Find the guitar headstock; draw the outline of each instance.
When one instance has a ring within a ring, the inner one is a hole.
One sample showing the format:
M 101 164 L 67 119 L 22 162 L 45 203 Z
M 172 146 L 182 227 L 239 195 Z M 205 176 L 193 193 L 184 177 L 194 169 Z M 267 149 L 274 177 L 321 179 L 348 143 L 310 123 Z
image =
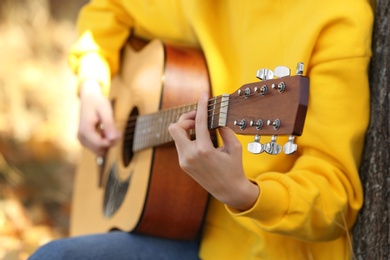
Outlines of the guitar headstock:
M 276 137 L 282 135 L 290 135 L 288 143 L 284 145 L 284 153 L 289 154 L 296 152 L 296 144 L 294 144 L 294 136 L 299 136 L 302 134 L 307 110 L 309 91 L 309 78 L 301 75 L 303 74 L 303 64 L 299 63 L 297 69 L 297 73 L 294 77 L 290 75 L 290 71 L 287 67 L 281 66 L 274 69 L 274 71 L 267 69 L 262 69 L 257 72 L 257 76 L 261 81 L 243 85 L 235 92 L 229 95 L 223 95 L 215 99 L 210 99 L 209 104 L 210 108 L 214 111 L 210 123 L 210 129 L 222 126 L 226 126 L 232 129 L 236 134 L 243 135 L 254 135 L 256 140 L 248 145 L 248 150 L 253 153 L 260 153 L 264 151 L 270 154 L 276 154 L 280 153 L 282 149 L 280 145 L 276 143 Z M 260 144 L 260 137 L 263 135 L 272 136 L 271 142 L 266 144 Z M 218 108 L 217 114 L 215 112 L 216 104 L 221 104 Z

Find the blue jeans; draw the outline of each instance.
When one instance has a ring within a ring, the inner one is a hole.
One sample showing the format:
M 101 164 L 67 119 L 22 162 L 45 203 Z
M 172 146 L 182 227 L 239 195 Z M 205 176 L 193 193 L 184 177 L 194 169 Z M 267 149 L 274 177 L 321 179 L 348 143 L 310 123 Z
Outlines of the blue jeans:
M 39 248 L 28 260 L 53 260 L 58 259 L 85 260 L 89 259 L 93 260 L 104 259 L 114 260 L 127 259 L 187 259 L 199 259 L 198 255 L 199 245 L 197 241 L 179 241 L 127 233 L 118 231 L 114 231 L 108 233 L 68 238 L 53 241 Z

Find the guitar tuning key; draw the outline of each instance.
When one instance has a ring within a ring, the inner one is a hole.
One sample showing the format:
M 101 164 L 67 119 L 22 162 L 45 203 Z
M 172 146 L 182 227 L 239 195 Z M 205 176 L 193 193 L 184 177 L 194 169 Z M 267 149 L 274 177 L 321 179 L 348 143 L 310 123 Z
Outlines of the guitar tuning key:
M 254 142 L 248 143 L 247 150 L 252 153 L 255 154 L 259 154 L 263 152 L 264 150 L 264 145 L 260 143 L 260 135 L 256 135 L 255 138 Z
M 303 75 L 304 69 L 304 64 L 303 62 L 299 62 L 297 65 L 296 71 L 296 75 Z
M 294 143 L 294 138 L 296 138 L 292 135 L 290 135 L 289 138 L 288 142 L 284 145 L 283 149 L 285 154 L 290 155 L 296 152 L 297 150 L 297 145 L 298 144 Z
M 288 76 L 290 76 L 291 73 L 289 68 L 285 66 L 279 66 L 274 69 L 274 73 L 275 77 L 280 78 Z
M 276 155 L 281 153 L 282 147 L 278 144 L 276 142 L 277 137 L 274 135 L 273 135 L 270 142 L 265 144 L 264 147 L 265 152 L 269 153 L 267 154 Z
M 261 80 L 266 80 L 273 79 L 274 77 L 274 72 L 272 70 L 266 69 L 259 69 L 257 72 L 256 77 Z

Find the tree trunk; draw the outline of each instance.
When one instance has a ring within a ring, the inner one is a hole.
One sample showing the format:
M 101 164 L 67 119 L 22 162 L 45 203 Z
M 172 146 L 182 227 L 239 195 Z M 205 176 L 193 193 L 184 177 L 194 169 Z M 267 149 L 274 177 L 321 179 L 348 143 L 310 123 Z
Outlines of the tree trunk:
M 360 169 L 360 174 L 365 192 L 364 205 L 354 230 L 354 244 L 355 258 L 364 260 L 369 259 L 390 259 L 390 232 L 389 223 L 390 189 L 390 147 L 389 130 L 390 118 L 389 109 L 390 99 L 389 86 L 390 72 L 389 68 L 390 64 L 390 2 L 387 0 L 377 0 L 376 5 L 372 47 L 373 53 L 370 69 L 371 105 L 371 114 L 370 125 L 366 136 L 365 147 L 362 162 Z

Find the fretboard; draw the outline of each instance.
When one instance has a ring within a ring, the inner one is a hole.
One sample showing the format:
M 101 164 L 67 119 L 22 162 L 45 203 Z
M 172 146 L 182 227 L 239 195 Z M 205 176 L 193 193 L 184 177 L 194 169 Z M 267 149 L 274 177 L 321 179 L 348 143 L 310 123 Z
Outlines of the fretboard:
M 197 109 L 197 104 L 190 104 L 165 110 L 150 114 L 138 116 L 136 120 L 133 142 L 133 152 L 160 145 L 167 143 L 174 141 L 173 140 L 168 130 L 169 125 L 178 121 L 179 117 L 183 114 Z M 229 95 L 222 95 L 208 100 L 208 129 L 214 129 L 226 125 L 226 118 L 228 110 L 229 99 Z M 194 134 L 193 130 L 190 134 Z

